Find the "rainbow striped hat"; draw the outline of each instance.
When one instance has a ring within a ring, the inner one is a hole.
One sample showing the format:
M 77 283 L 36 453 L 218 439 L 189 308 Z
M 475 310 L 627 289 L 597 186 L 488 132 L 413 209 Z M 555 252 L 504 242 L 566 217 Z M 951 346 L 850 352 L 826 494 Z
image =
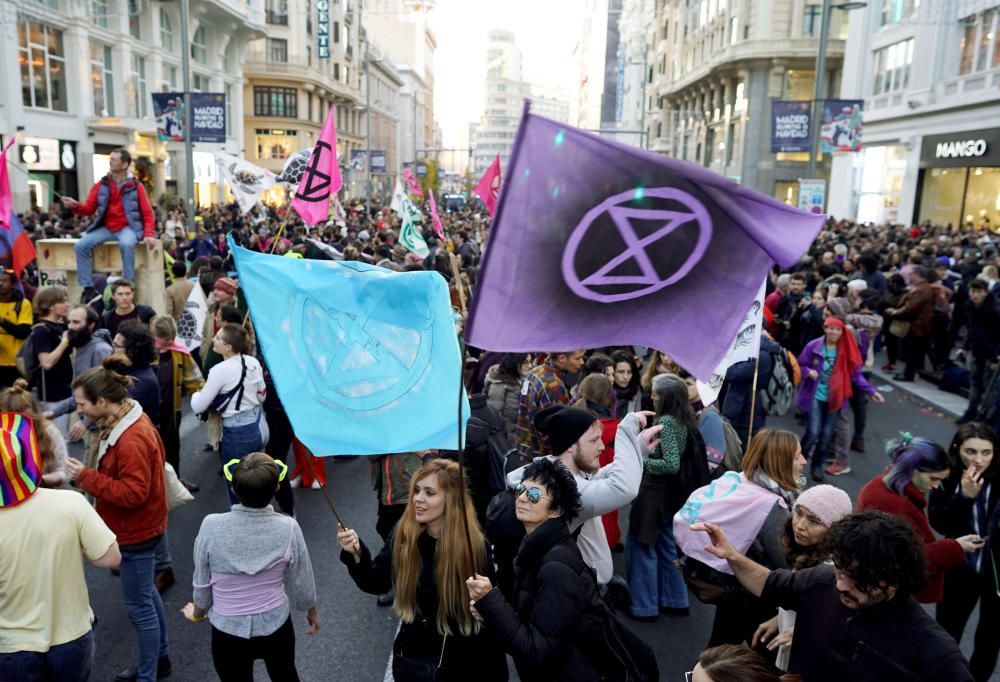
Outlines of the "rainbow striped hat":
M 12 507 L 28 499 L 37 489 L 43 473 L 41 455 L 35 432 L 32 418 L 25 414 L 3 411 L 0 415 L 0 508 Z

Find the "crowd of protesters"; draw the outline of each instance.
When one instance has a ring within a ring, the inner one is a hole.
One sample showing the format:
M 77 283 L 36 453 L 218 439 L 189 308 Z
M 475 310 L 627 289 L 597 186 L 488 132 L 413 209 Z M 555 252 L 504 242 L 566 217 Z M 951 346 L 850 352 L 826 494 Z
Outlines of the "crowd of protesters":
M 800 265 L 769 278 L 760 357 L 731 367 L 717 402 L 704 406 L 694 379 L 666 353 L 648 348 L 554 349 L 504 354 L 469 348 L 465 375 L 475 414 L 499 426 L 483 440 L 469 434 L 464 475 L 453 452 L 388 453 L 372 461 L 382 548 L 368 548 L 352 528 L 339 527 L 340 559 L 357 587 L 392 607 L 402 624 L 393 645 L 395 680 L 507 679 L 507 654 L 523 680 L 566 680 L 651 679 L 650 648 L 631 633 L 627 622 L 688 618 L 690 594 L 717 607 L 709 648 L 692 665 L 693 680 L 988 680 L 1000 651 L 995 559 L 997 411 L 992 379 L 1000 350 L 999 253 L 992 233 L 939 226 L 870 226 L 830 221 Z M 309 635 L 320 630 L 319 607 L 307 544 L 293 514 L 293 487 L 325 485 L 321 461 L 293 436 L 250 323 L 227 243 L 293 258 L 361 260 L 395 271 L 433 270 L 448 280 L 456 313 L 475 295 L 477 267 L 489 245 L 489 216 L 473 205 L 444 214 L 445 240 L 424 229 L 429 254 L 415 255 L 397 242 L 398 217 L 375 203 L 346 202 L 346 214 L 314 229 L 262 205 L 246 216 L 234 204 L 200 209 L 190 221 L 180 209 L 156 213 L 153 234 L 162 241 L 167 291 L 161 314 L 137 302 L 133 281 L 95 275 L 78 304 L 60 287 L 37 287 L 37 268 L 0 274 L 0 408 L 32 416 L 42 463 L 34 496 L 1 509 L 0 592 L 0 679 L 87 680 L 95 646 L 79 554 L 120 571 L 124 604 L 138 640 L 137 664 L 116 679 L 149 681 L 171 673 L 170 645 L 159 592 L 173 585 L 169 543 L 194 543 L 196 567 L 186 618 L 210 621 L 214 665 L 221 680 L 252 680 L 252 661 L 263 657 L 274 680 L 296 680 L 291 607 L 305 612 Z M 899 382 L 932 381 L 969 394 L 969 405 L 948 448 L 917 436 L 896 442 L 887 471 L 867 484 L 857 500 L 823 481 L 851 473 L 849 451 L 864 451 L 869 402 L 884 402 L 870 378 L 878 363 Z M 180 422 L 188 394 L 192 411 L 208 420 L 206 449 L 218 450 L 232 511 L 206 517 L 196 538 L 168 537 L 168 496 L 199 487 L 181 477 Z M 81 237 L 92 223 L 73 205 L 62 211 L 25 213 L 21 222 L 33 237 Z M 211 300 L 202 347 L 192 351 L 177 341 L 177 320 L 194 286 Z M 784 377 L 804 425 L 799 433 L 767 427 L 765 408 L 774 375 Z M 956 646 L 977 602 L 981 611 L 970 663 Z M 35 611 L 25 594 L 71 600 L 60 613 Z M 19 377 L 18 352 L 27 341 L 35 356 L 27 384 Z M 713 499 L 718 485 L 730 486 L 738 509 Z M 83 437 L 84 460 L 66 456 L 66 442 Z M 613 552 L 626 552 L 627 576 L 614 575 Z M 33 542 L 46 547 L 25 570 Z M 936 623 L 919 602 L 937 604 Z M 250 549 L 238 539 L 252 533 L 259 541 Z M 490 472 L 499 452 L 503 477 Z

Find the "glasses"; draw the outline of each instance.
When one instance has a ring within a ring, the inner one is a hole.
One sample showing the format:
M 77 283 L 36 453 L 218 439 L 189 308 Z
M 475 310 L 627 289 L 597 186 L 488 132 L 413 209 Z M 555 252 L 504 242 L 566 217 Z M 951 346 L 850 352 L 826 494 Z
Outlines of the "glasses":
M 515 499 L 526 493 L 528 501 L 532 504 L 538 504 L 543 499 L 551 499 L 551 498 L 544 496 L 540 488 L 533 486 L 529 488 L 519 483 L 514 489 Z

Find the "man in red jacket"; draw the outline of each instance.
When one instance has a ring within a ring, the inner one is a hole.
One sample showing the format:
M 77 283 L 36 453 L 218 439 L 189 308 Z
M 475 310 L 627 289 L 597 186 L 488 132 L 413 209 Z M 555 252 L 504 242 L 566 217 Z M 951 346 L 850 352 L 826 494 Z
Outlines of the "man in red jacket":
M 109 173 L 93 186 L 84 202 L 68 197 L 61 198 L 63 205 L 81 216 L 95 216 L 85 234 L 78 241 L 75 247 L 78 281 L 83 290 L 82 302 L 87 302 L 99 294 L 93 288 L 92 272 L 93 268 L 92 253 L 94 247 L 103 242 L 113 240 L 118 241 L 122 258 L 123 278 L 135 282 L 134 253 L 138 241 L 142 240 L 149 246 L 155 246 L 154 228 L 155 220 L 152 208 L 144 186 L 128 173 L 131 162 L 131 156 L 127 149 L 119 148 L 110 153 L 109 160 Z

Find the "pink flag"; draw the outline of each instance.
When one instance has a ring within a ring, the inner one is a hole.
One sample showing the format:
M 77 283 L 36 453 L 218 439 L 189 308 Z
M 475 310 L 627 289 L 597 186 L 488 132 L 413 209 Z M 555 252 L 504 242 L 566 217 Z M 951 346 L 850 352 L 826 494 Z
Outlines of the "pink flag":
M 403 173 L 409 189 L 409 192 L 419 197 L 423 197 L 424 193 L 419 183 L 412 173 L 409 169 L 404 169 Z
M 9 182 L 6 156 L 8 151 L 13 144 L 16 138 L 12 136 L 9 141 L 0 154 L 0 224 L 7 230 L 11 230 L 10 216 L 12 205 L 12 195 Z
M 335 107 L 331 107 L 318 140 L 310 156 L 291 204 L 304 222 L 311 226 L 329 218 L 330 208 L 330 197 L 338 192 L 343 184 L 336 153 Z
M 439 239 L 444 239 L 443 227 L 439 216 L 433 190 L 429 190 L 429 196 L 430 210 L 433 222 L 435 232 Z
M 475 188 L 474 193 L 482 199 L 486 205 L 487 209 L 491 216 L 495 213 L 502 180 L 499 154 L 495 159 Z

